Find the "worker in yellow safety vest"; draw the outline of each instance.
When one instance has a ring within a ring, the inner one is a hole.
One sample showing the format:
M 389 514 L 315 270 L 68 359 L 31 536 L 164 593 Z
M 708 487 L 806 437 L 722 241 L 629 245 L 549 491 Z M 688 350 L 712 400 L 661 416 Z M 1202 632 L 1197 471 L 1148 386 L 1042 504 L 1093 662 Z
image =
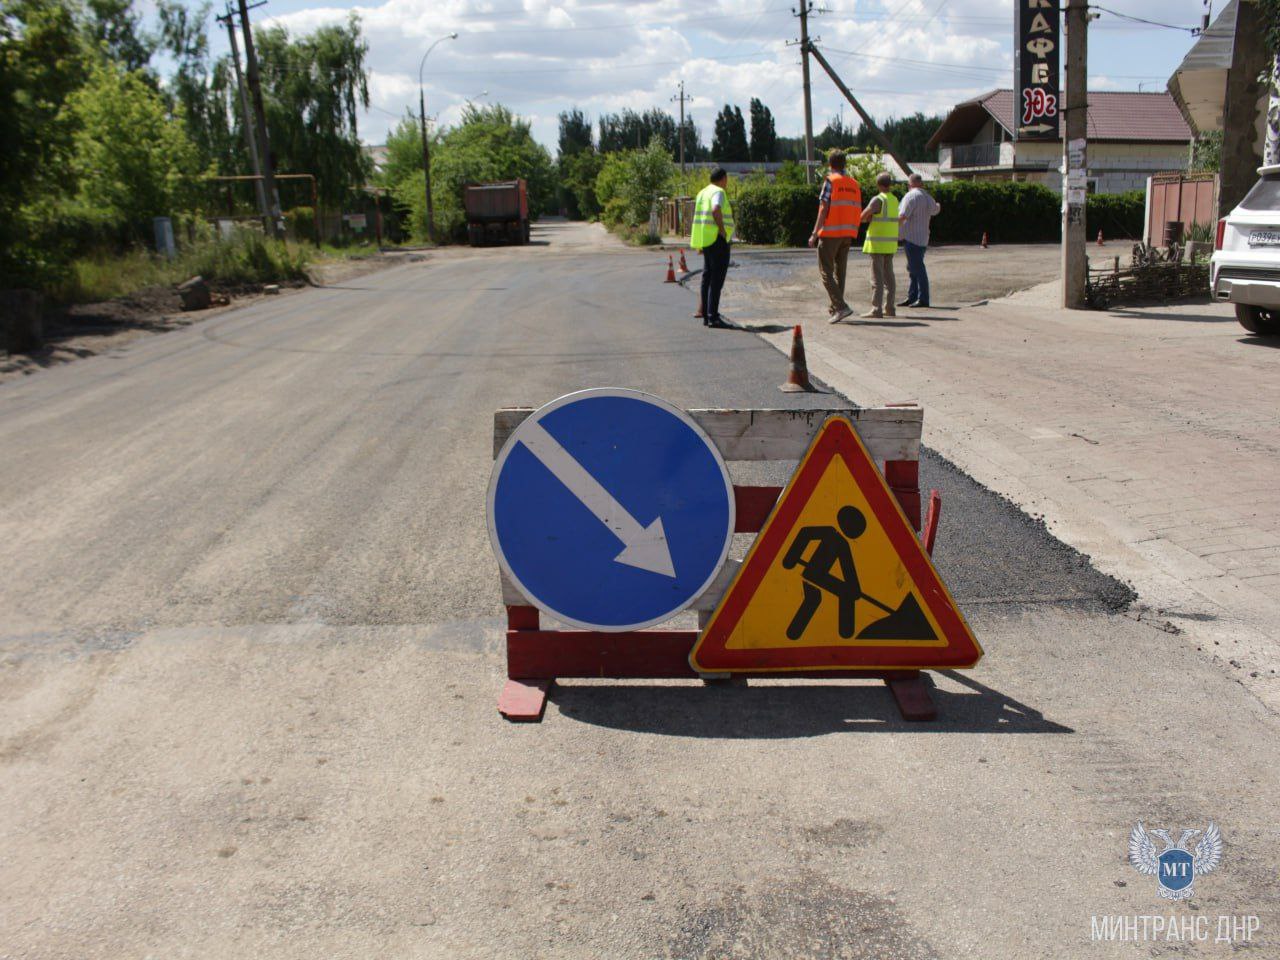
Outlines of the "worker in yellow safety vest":
M 852 316 L 853 312 L 844 299 L 848 255 L 851 245 L 858 235 L 861 217 L 861 189 L 857 180 L 846 174 L 846 154 L 840 150 L 832 150 L 827 159 L 829 171 L 819 195 L 819 208 L 813 231 L 809 239 L 809 246 L 817 248 L 820 277 L 829 299 L 828 315 L 830 322 L 835 323 Z
M 705 326 L 721 328 L 729 326 L 720 318 L 719 303 L 730 260 L 730 246 L 735 229 L 732 208 L 726 192 L 727 174 L 723 168 L 717 167 L 712 170 L 709 184 L 696 195 L 690 244 L 691 248 L 702 251 L 704 264 L 700 290 L 700 306 L 694 318 L 701 317 Z
M 868 318 L 895 317 L 895 285 L 893 258 L 897 251 L 899 232 L 899 204 L 897 198 L 889 192 L 893 180 L 888 172 L 881 172 L 876 179 L 878 194 L 862 209 L 861 222 L 869 224 L 862 249 L 871 258 L 873 275 L 872 308 L 861 316 Z

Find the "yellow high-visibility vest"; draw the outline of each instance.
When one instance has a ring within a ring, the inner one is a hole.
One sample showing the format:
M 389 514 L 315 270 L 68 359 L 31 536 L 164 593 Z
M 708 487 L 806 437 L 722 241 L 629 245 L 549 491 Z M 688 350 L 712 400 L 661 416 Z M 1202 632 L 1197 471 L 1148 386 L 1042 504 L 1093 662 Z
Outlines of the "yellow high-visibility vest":
M 896 197 L 888 193 L 880 193 L 881 209 L 870 219 L 863 246 L 863 252 L 869 254 L 893 254 L 897 252 L 899 231 L 899 203 Z
M 719 234 L 719 229 L 714 219 L 711 202 L 716 191 L 724 192 L 722 188 L 710 183 L 696 195 L 690 244 L 693 249 L 700 249 L 713 245 Z M 721 201 L 721 211 L 724 227 L 728 240 L 732 240 L 734 229 L 733 211 L 726 192 Z

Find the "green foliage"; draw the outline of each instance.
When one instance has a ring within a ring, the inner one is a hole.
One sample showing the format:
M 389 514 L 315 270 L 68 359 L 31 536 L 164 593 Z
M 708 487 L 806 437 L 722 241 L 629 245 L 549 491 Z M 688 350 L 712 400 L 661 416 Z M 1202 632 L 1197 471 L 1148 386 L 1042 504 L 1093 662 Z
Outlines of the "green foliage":
M 927 146 L 929 140 L 941 125 L 945 118 L 941 116 L 927 116 L 918 112 L 902 118 L 890 118 L 879 126 L 898 154 L 908 161 L 933 162 L 937 157 L 936 149 L 930 150 Z M 861 125 L 853 142 L 858 150 L 880 149 L 879 144 L 867 126 Z
M 744 119 L 740 108 L 726 104 L 717 116 L 711 149 L 712 159 L 718 162 L 745 162 L 750 160 L 750 151 Z
M 271 148 L 278 172 L 315 174 L 320 200 L 329 207 L 344 204 L 369 175 L 369 163 L 360 144 L 357 131 L 357 111 L 369 106 L 367 58 L 368 47 L 362 36 L 359 18 L 353 14 L 343 25 L 326 25 L 307 35 L 292 39 L 284 27 L 277 26 L 255 32 Z
M 590 151 L 594 149 L 591 123 L 580 109 L 575 107 L 571 110 L 562 112 L 558 116 L 559 123 L 558 158 L 562 160 L 585 151 Z
M 141 18 L 134 8 L 133 0 L 85 0 L 86 19 L 85 28 L 91 42 L 104 52 L 106 59 L 130 72 L 146 68 L 158 46 L 157 38 L 142 28 Z
M 1216 172 L 1220 171 L 1223 134 L 1221 130 L 1202 133 L 1192 143 L 1192 157 L 1190 167 L 1192 171 Z
M 482 106 L 467 104 L 460 125 L 433 135 L 430 152 L 433 205 L 438 235 L 458 235 L 464 225 L 463 188 L 465 183 L 526 179 L 531 217 L 535 217 L 555 203 L 555 184 L 552 161 L 546 150 L 533 139 L 529 123 L 502 105 Z M 407 118 L 388 141 L 390 186 L 398 206 L 409 213 L 412 230 L 418 237 L 426 237 L 425 189 L 422 176 L 420 136 L 416 124 Z
M 1086 209 L 1086 235 L 1092 238 L 1101 228 L 1105 238 L 1114 239 L 1119 238 L 1137 240 L 1144 236 L 1145 190 L 1134 190 L 1117 194 L 1095 194 L 1087 196 Z
M 951 182 L 925 185 L 943 209 L 931 222 L 932 243 L 978 243 L 985 231 L 992 243 L 1054 242 L 1060 238 L 1061 196 L 1041 185 L 1001 182 Z M 746 187 L 733 202 L 739 238 L 745 242 L 799 246 L 806 242 L 817 212 L 818 187 L 776 182 Z M 1141 190 L 1122 194 L 1088 196 L 1086 227 L 1091 236 L 1100 228 L 1110 238 L 1139 238 L 1142 233 L 1144 194 Z M 861 179 L 864 201 L 875 192 L 874 182 Z M 905 185 L 896 185 L 893 192 L 898 195 L 905 193 Z
M 637 227 L 647 222 L 655 198 L 668 192 L 674 178 L 676 169 L 662 141 L 655 136 L 646 149 L 608 155 L 596 181 L 596 195 L 602 209 L 602 217 L 607 224 Z
M 113 64 L 95 66 L 86 85 L 69 97 L 65 110 L 75 130 L 69 174 L 78 187 L 70 203 L 73 215 L 100 236 L 116 235 L 122 238 L 141 238 L 150 235 L 152 217 L 179 213 L 194 208 L 199 194 L 199 156 L 181 123 L 169 118 L 163 99 L 137 72 L 124 72 Z
M 806 243 L 816 216 L 818 192 L 818 185 L 776 183 L 745 188 L 736 200 L 732 200 L 736 227 L 735 240 L 748 243 L 802 246 Z
M 291 236 L 301 242 L 317 242 L 317 227 L 316 212 L 314 208 L 309 206 L 299 206 L 290 209 L 284 213 L 285 220 Z
M 804 167 L 794 160 L 786 159 L 775 174 L 775 182 L 793 186 L 804 186 L 806 182 Z
M 751 98 L 749 105 L 750 128 L 749 157 L 753 162 L 769 162 L 774 160 L 777 152 L 777 137 L 774 120 L 771 111 L 758 98 Z
M 175 0 L 160 0 L 158 11 L 161 26 L 160 37 L 162 49 L 174 60 L 174 71 L 165 91 L 173 111 L 184 120 L 187 131 L 199 150 L 201 167 L 214 167 L 225 173 L 249 172 L 247 163 L 241 166 L 240 156 L 243 152 L 243 139 L 237 141 L 229 118 L 237 108 L 230 67 L 225 60 L 216 65 L 211 65 L 206 25 L 211 10 L 208 1 L 191 10 Z
M 605 163 L 605 158 L 593 149 L 587 149 L 561 158 L 557 168 L 559 184 L 558 191 L 560 206 L 567 210 L 569 217 L 577 219 L 593 219 L 601 214 L 601 205 L 596 194 L 596 181 Z
M 147 287 L 172 285 L 198 275 L 218 287 L 307 280 L 306 268 L 310 254 L 308 248 L 268 239 L 254 229 L 239 229 L 230 240 L 215 240 L 208 236 L 196 244 L 181 249 L 178 256 L 170 260 L 140 248 L 134 248 L 122 254 L 97 254 L 80 257 L 72 261 L 63 277 L 48 290 L 52 299 L 61 303 L 95 302 L 122 296 Z

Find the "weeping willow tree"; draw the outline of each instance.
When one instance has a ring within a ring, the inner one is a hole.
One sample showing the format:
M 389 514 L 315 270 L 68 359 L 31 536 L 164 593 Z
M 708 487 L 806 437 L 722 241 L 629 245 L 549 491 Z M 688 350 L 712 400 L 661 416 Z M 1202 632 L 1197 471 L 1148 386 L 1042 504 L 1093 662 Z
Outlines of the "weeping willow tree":
M 320 201 L 326 205 L 341 205 L 366 179 L 371 169 L 357 135 L 357 112 L 369 106 L 367 59 L 368 47 L 362 36 L 359 18 L 352 14 L 344 24 L 321 27 L 311 34 L 294 38 L 280 25 L 255 32 L 273 161 L 277 173 L 312 173 L 317 177 Z

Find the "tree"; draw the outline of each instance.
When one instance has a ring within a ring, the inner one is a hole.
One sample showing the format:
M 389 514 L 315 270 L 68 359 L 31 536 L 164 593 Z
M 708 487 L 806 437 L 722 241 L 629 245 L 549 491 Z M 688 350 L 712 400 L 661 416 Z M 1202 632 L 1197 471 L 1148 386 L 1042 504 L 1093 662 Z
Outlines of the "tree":
M 0 287 L 37 286 L 58 272 L 60 257 L 47 236 L 53 206 L 74 188 L 65 170 L 73 143 L 73 129 L 62 113 L 66 98 L 85 82 L 92 58 L 74 8 L 68 0 L 0 0 L 0 128 L 3 132 L 3 146 L 0 150 Z
M 345 202 L 365 182 L 371 167 L 357 135 L 358 110 L 369 106 L 367 58 L 368 47 L 362 36 L 359 17 L 352 14 L 344 24 L 319 27 L 314 33 L 292 40 L 284 27 L 272 27 L 255 33 L 273 162 L 278 172 L 314 173 L 321 201 L 334 207 Z
M 188 132 L 200 152 L 202 166 L 213 166 L 226 174 L 248 169 L 242 160 L 243 150 L 238 148 L 230 118 L 238 106 L 234 99 L 236 93 L 229 75 L 230 67 L 225 59 L 215 65 L 210 62 L 206 25 L 211 9 L 207 0 L 193 11 L 174 0 L 160 0 L 158 7 L 160 26 L 160 46 L 173 59 L 175 68 L 165 90 L 174 112 L 184 120 Z
M 594 150 L 592 135 L 592 125 L 583 112 L 576 108 L 559 113 L 559 127 L 558 156 L 562 159 L 587 150 Z
M 524 178 L 527 182 L 531 215 L 536 216 L 554 201 L 555 184 L 551 159 L 547 151 L 533 139 L 529 123 L 502 105 L 482 106 L 469 104 L 464 108 L 461 124 L 438 133 L 432 140 L 431 154 L 432 192 L 437 226 L 446 233 L 457 231 L 465 221 L 462 204 L 463 185 L 467 183 Z M 420 235 L 425 235 L 425 200 L 419 160 L 416 170 L 405 172 L 392 188 L 397 204 L 410 212 L 415 231 Z M 398 145 L 391 153 L 397 165 L 401 164 L 399 143 L 407 139 L 412 127 L 406 118 L 392 138 Z
M 689 162 L 697 162 L 706 159 L 707 151 L 701 140 L 700 132 L 692 118 L 686 115 L 684 123 L 684 139 L 685 159 Z M 677 139 L 675 151 L 673 153 L 673 159 L 679 160 L 679 145 Z
M 814 137 L 815 160 L 819 159 L 816 155 L 817 151 L 826 151 L 834 148 L 845 149 L 854 145 L 856 140 L 855 132 L 852 127 L 848 127 L 843 124 L 842 116 L 831 117 L 823 130 Z
M 91 41 L 104 50 L 108 59 L 120 65 L 128 72 L 146 68 L 158 46 L 157 37 L 142 29 L 140 15 L 134 11 L 133 0 L 86 0 L 87 21 L 85 26 Z
M 890 118 L 880 126 L 883 133 L 893 145 L 896 152 L 909 161 L 931 161 L 936 159 L 937 152 L 928 148 L 927 144 L 945 118 L 941 116 L 926 117 L 923 113 L 918 112 L 912 115 L 898 119 Z M 862 125 L 852 143 L 860 150 L 881 146 L 869 129 Z
M 749 148 L 750 160 L 754 162 L 770 162 L 775 159 L 777 147 L 777 137 L 774 120 L 770 110 L 758 98 L 752 98 L 749 105 L 750 125 L 750 141 Z
M 713 159 L 720 162 L 744 162 L 750 160 L 750 152 L 743 115 L 738 107 L 726 105 L 716 118 L 714 135 L 711 148 Z
M 561 158 L 558 166 L 560 203 L 570 217 L 576 219 L 594 218 L 600 214 L 601 207 L 596 194 L 596 181 L 605 161 L 605 156 L 592 149 L 581 151 Z
M 604 219 L 611 224 L 623 223 L 635 227 L 647 222 L 654 199 L 668 189 L 675 175 L 676 169 L 665 144 L 656 136 L 644 150 L 634 150 L 608 155 L 596 181 L 596 195 L 603 208 Z
M 678 126 L 671 115 L 657 108 L 652 108 L 642 114 L 627 108 L 619 114 L 603 114 L 599 119 L 599 152 L 610 153 L 626 150 L 641 149 L 657 136 L 673 157 L 678 155 Z
M 184 212 L 196 206 L 201 188 L 199 154 L 180 121 L 170 118 L 164 101 L 139 71 L 126 72 L 114 63 L 96 65 L 86 85 L 71 95 L 65 109 L 76 130 L 70 172 L 77 188 L 71 209 L 83 221 L 122 238 L 142 238 L 150 235 L 152 217 Z

